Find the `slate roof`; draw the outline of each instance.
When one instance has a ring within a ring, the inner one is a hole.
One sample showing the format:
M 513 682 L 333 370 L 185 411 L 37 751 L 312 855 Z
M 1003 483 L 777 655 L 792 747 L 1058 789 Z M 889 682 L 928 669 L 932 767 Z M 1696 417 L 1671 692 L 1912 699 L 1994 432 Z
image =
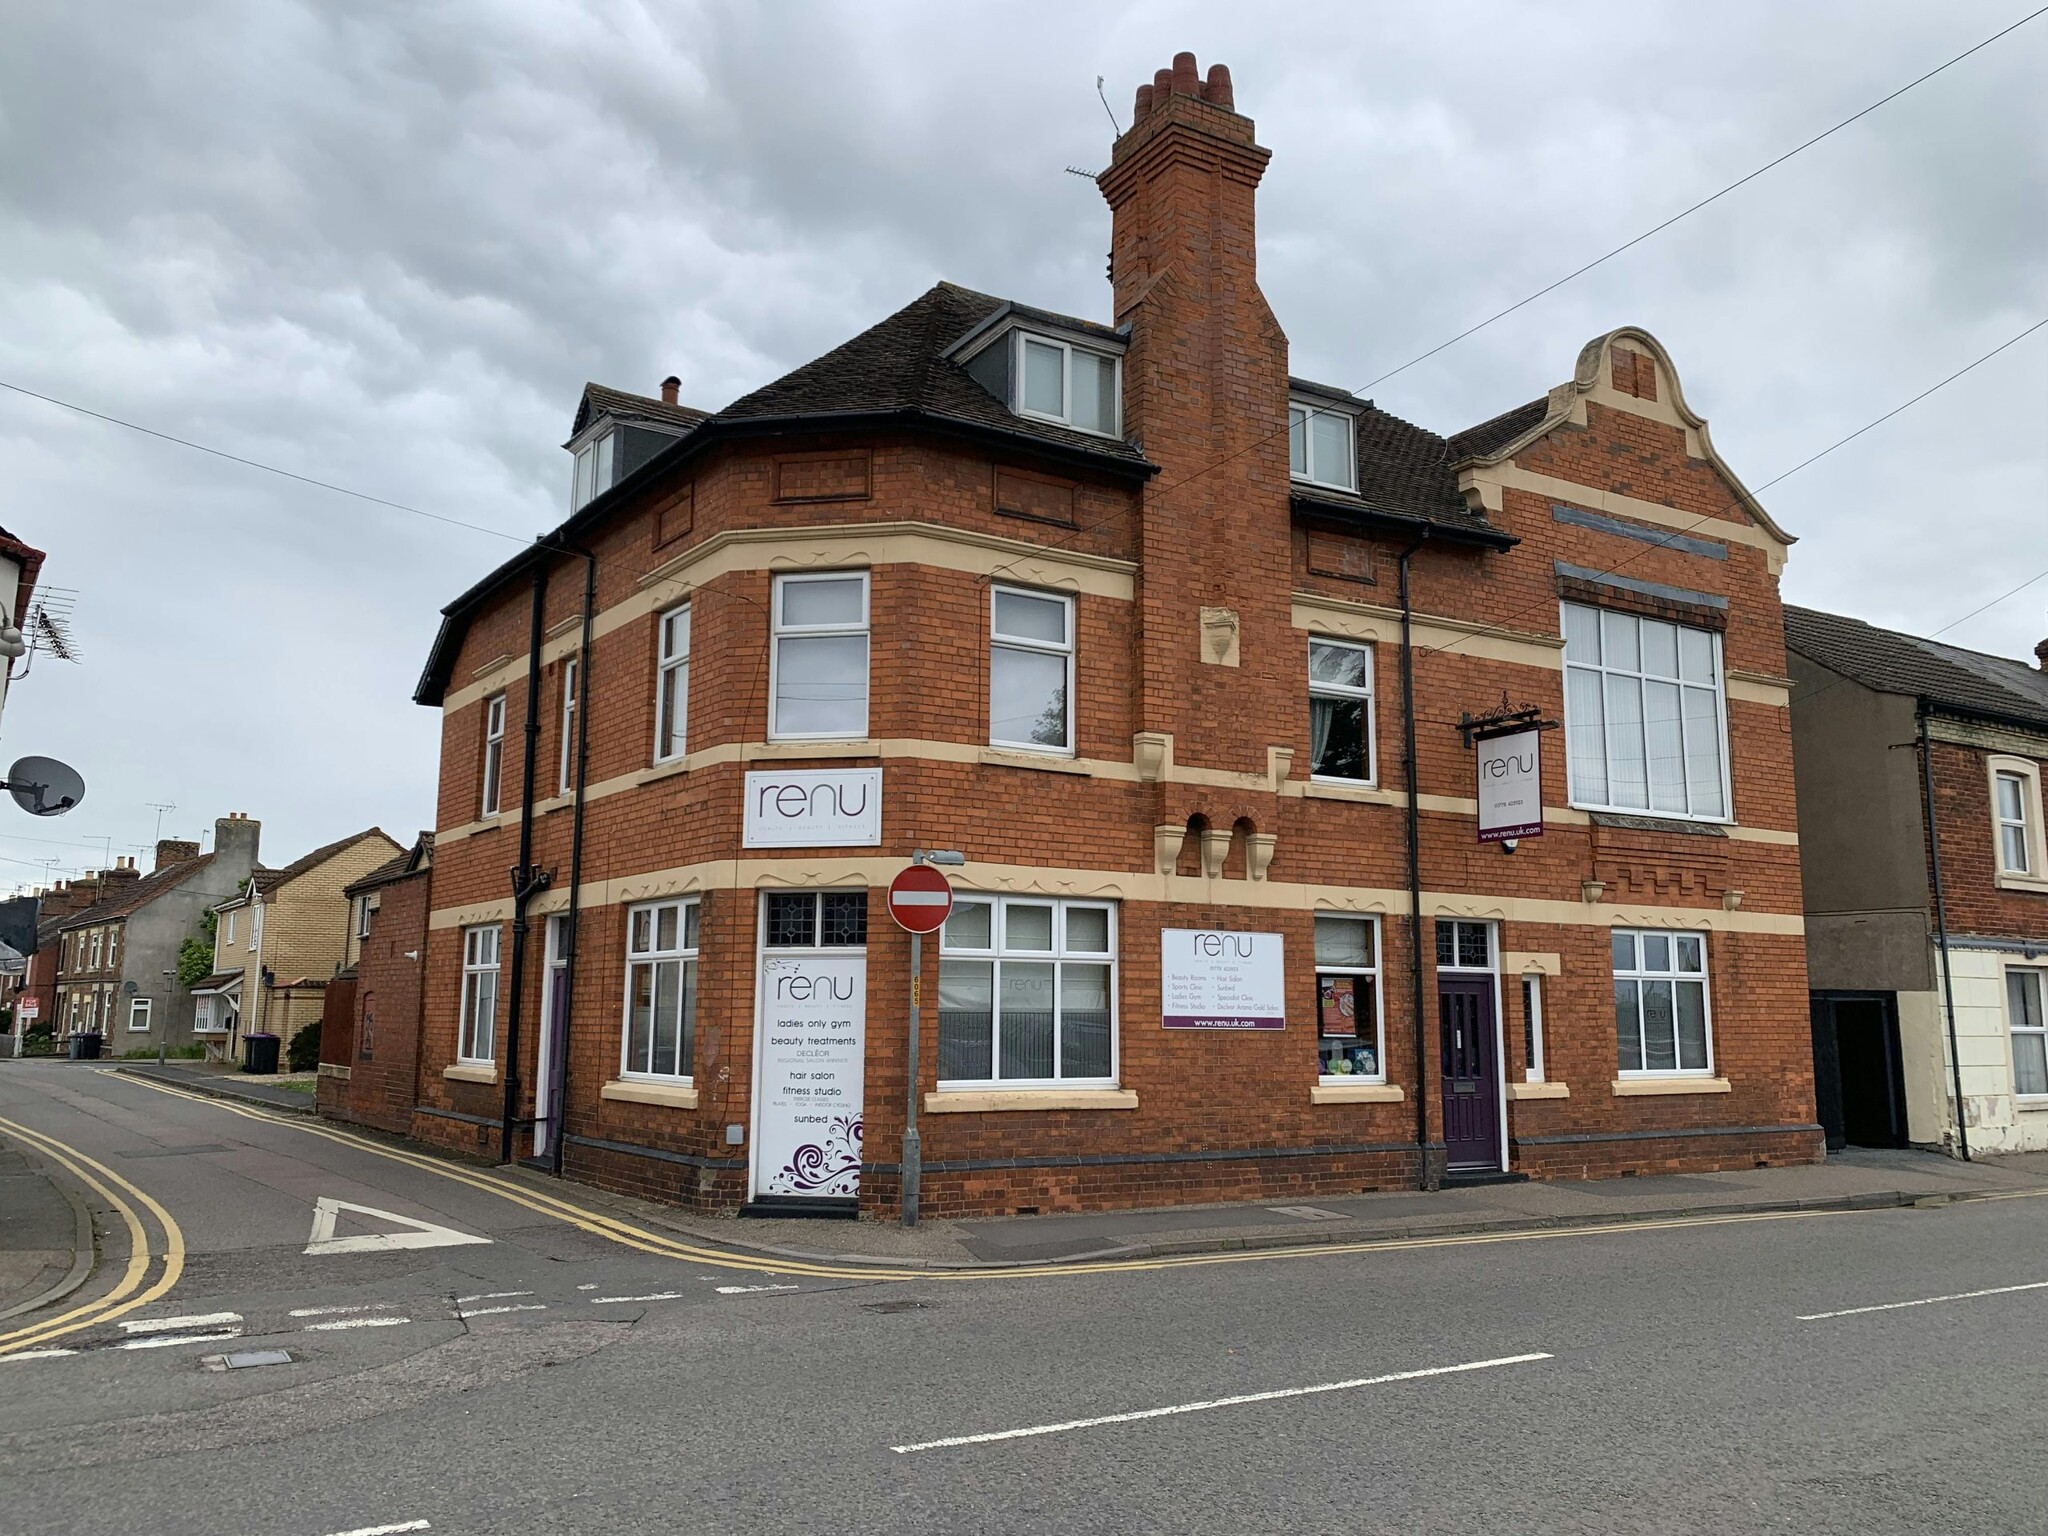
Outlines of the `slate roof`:
M 1989 717 L 2048 728 L 2048 673 L 2020 661 L 1964 649 L 1877 627 L 1850 617 L 1787 605 L 1784 609 L 1787 647 L 1876 691 L 1912 696 L 1946 712 Z
M 416 873 L 430 865 L 434 834 L 430 831 L 420 831 L 414 844 L 345 887 L 343 895 L 352 898 L 359 894 L 388 885 Z
M 643 419 L 664 427 L 694 428 L 711 416 L 710 412 L 614 389 L 591 382 L 586 384 L 572 425 L 571 438 L 581 433 L 595 416 L 607 414 L 624 421 Z
M 178 863 L 128 882 L 105 900 L 61 922 L 60 931 L 94 924 L 129 915 L 176 887 L 192 874 L 210 864 L 215 855 L 208 853 Z
M 1491 455 L 1542 422 L 1549 413 L 1548 397 L 1540 397 L 1451 436 L 1448 440 L 1450 456 L 1454 462 Z

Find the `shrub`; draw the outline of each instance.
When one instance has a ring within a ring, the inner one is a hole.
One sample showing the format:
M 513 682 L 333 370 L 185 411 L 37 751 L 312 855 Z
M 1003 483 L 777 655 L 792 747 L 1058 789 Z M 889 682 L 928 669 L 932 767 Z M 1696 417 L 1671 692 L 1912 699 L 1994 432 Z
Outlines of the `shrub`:
M 314 1071 L 318 1066 L 322 1022 L 316 1019 L 303 1027 L 290 1038 L 286 1053 L 288 1070 L 295 1072 Z

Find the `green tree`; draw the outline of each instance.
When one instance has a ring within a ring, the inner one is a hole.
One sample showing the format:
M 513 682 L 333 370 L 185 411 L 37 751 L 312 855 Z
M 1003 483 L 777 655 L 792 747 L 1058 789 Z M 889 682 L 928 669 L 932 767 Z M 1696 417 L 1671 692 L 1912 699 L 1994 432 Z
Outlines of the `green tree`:
M 187 937 L 180 946 L 176 970 L 177 983 L 188 989 L 212 972 L 215 950 L 216 914 L 209 910 L 203 916 L 200 933 Z

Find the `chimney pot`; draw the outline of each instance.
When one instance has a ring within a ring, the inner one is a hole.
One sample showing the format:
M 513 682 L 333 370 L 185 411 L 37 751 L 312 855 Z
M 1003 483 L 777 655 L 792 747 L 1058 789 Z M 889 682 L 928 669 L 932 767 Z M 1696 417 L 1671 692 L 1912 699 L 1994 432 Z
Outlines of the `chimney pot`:
M 1212 104 L 1234 112 L 1234 95 L 1230 72 L 1227 65 L 1217 63 L 1210 66 L 1203 92 L 1203 98 Z
M 679 395 L 680 381 L 679 377 L 672 375 L 663 380 L 661 384 L 661 397 L 664 403 L 671 405 L 677 404 Z
M 1134 124 L 1147 116 L 1153 105 L 1153 87 L 1148 83 L 1142 83 L 1137 87 L 1133 115 Z
M 1195 53 L 1184 50 L 1174 56 L 1171 72 L 1172 89 L 1177 94 L 1199 97 L 1201 93 L 1199 72 Z
M 1155 72 L 1153 83 L 1153 97 L 1156 106 L 1164 106 L 1167 98 L 1172 94 L 1174 81 L 1173 72 L 1170 68 L 1163 68 Z
M 2048 673 L 2048 639 L 2043 639 L 2035 648 L 2035 654 L 2041 670 Z

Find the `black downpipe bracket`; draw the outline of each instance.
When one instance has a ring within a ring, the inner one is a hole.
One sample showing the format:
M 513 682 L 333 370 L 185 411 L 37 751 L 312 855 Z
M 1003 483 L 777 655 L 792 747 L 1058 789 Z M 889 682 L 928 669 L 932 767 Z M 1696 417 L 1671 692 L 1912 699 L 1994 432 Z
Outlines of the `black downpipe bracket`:
M 510 981 L 504 1046 L 500 1058 L 504 1080 L 499 1162 L 508 1164 L 513 1158 L 513 1140 L 520 1100 L 520 1025 L 523 1000 L 528 929 L 528 906 L 533 895 L 547 883 L 546 876 L 537 876 L 531 868 L 534 789 L 539 733 L 539 691 L 547 577 L 547 561 L 538 559 L 534 568 L 527 679 L 518 863 L 511 872 L 514 903 Z
M 569 888 L 563 935 L 563 993 L 560 1018 L 555 1023 L 557 1040 L 551 1061 L 550 1105 L 553 1117 L 549 1153 L 552 1174 L 563 1174 L 571 1029 L 574 1007 L 580 911 L 580 892 L 585 832 L 585 792 L 588 755 L 588 730 L 593 696 L 590 686 L 596 580 L 596 555 L 585 547 L 564 542 L 563 551 L 585 561 L 585 574 L 577 676 L 575 760 Z
M 1416 1130 L 1419 1188 L 1435 1188 L 1438 1180 L 1431 1163 L 1428 1124 L 1426 1013 L 1422 952 L 1423 935 L 1419 817 L 1418 745 L 1413 654 L 1410 559 L 1429 539 L 1426 528 L 1398 555 L 1398 582 L 1401 623 L 1406 807 L 1405 816 L 1409 914 L 1410 962 L 1416 1090 Z
M 1931 868 L 1938 945 L 1942 961 L 1944 998 L 1955 1104 L 1958 1145 L 1962 1161 L 1972 1161 L 1968 1140 L 1953 989 L 1952 970 L 1932 770 L 1927 706 L 1923 700 L 1917 712 L 1919 757 L 1921 762 L 1923 795 Z

